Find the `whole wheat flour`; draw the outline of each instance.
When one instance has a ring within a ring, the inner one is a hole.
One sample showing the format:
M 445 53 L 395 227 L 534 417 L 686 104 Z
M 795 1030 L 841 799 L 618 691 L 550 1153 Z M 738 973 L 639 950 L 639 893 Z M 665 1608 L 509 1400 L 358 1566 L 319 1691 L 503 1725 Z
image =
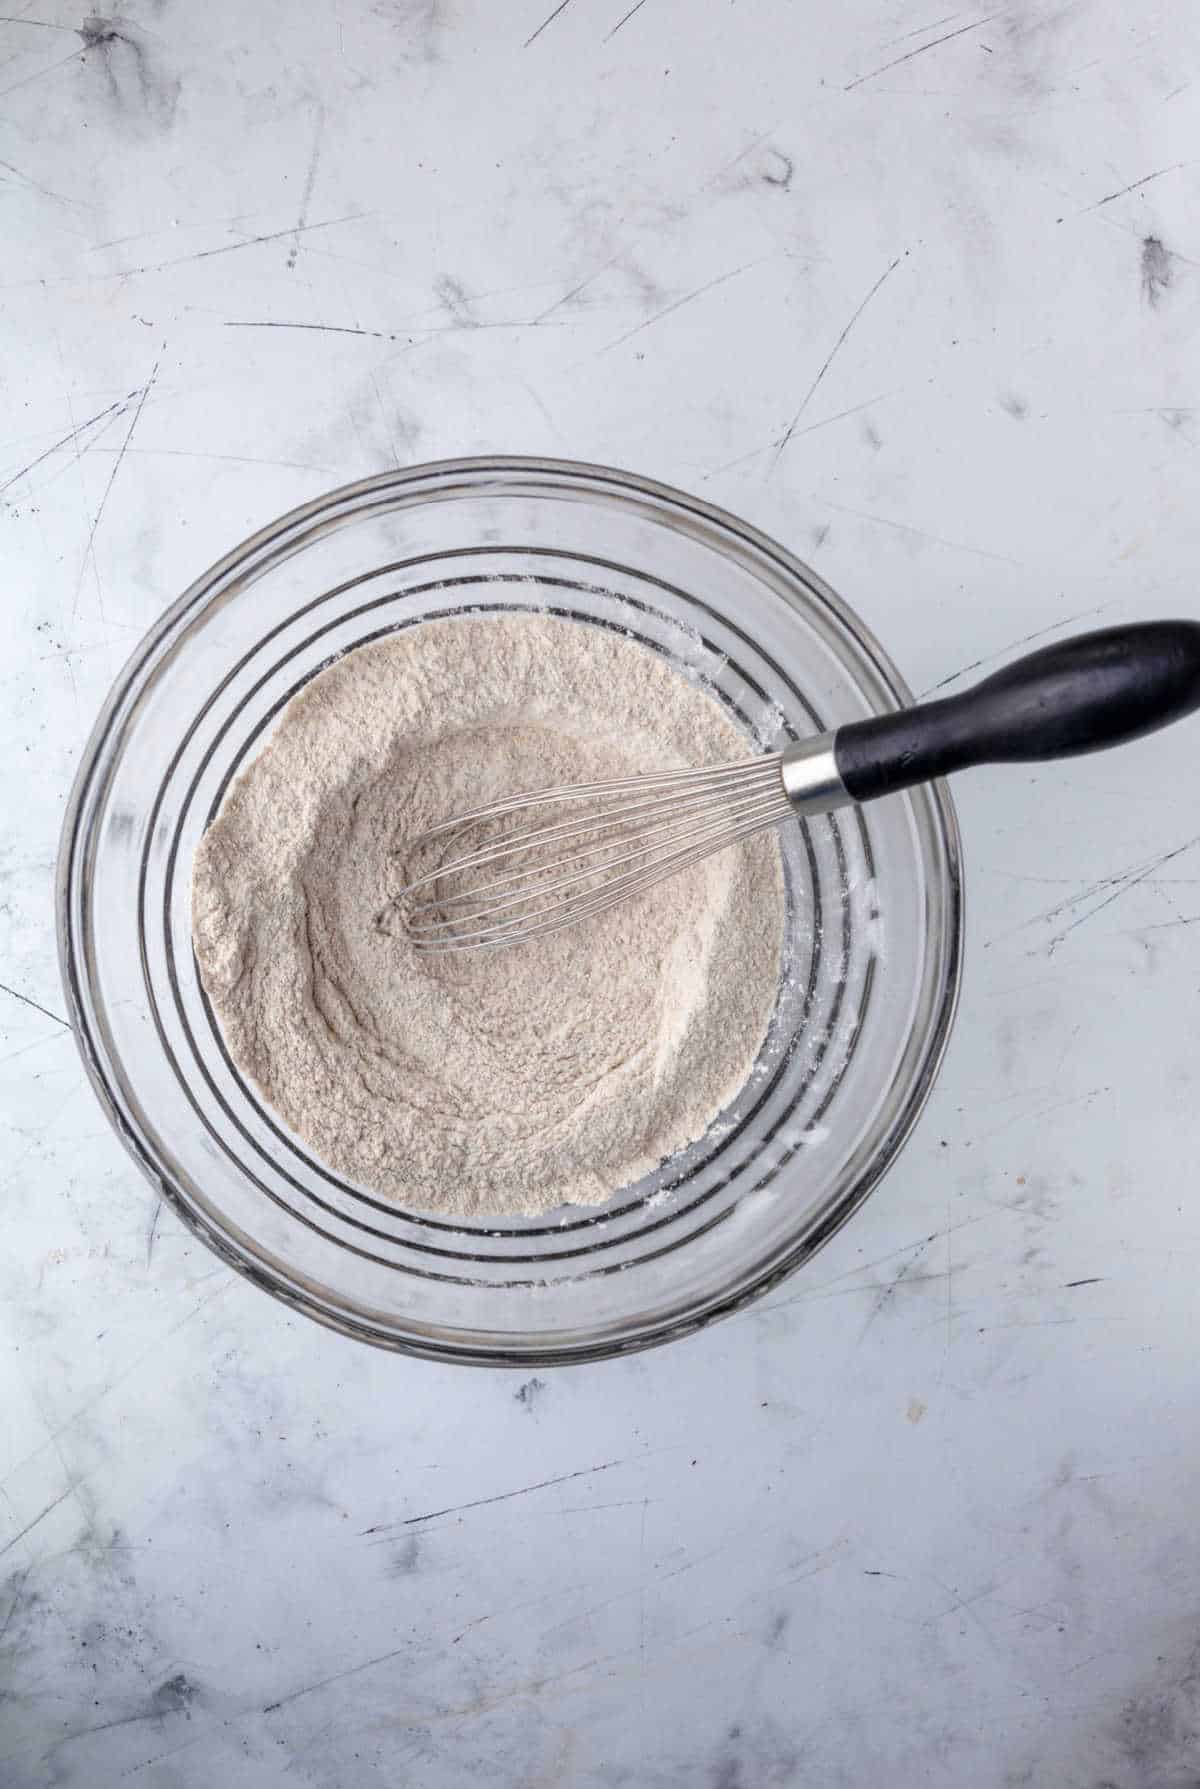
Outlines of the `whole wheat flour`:
M 286 709 L 269 743 L 235 784 L 196 853 L 193 883 L 194 944 L 201 976 L 234 1061 L 326 1167 L 401 1205 L 470 1217 L 602 1202 L 699 1136 L 745 1082 L 769 1026 L 779 979 L 784 906 L 778 846 L 769 834 L 741 844 L 578 926 L 510 950 L 417 956 L 395 899 L 406 878 L 406 843 L 441 818 L 524 788 L 737 759 L 753 749 L 709 694 L 647 648 L 609 631 L 549 616 L 504 615 L 429 622 L 349 654 L 314 678 Z

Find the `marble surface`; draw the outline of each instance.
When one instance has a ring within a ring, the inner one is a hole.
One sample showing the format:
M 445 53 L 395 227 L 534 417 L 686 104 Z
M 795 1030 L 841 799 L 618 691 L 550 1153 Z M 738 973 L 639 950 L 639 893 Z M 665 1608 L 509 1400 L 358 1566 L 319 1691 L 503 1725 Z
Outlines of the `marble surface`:
M 18 0 L 0 23 L 2 689 L 0 1093 L 4 1230 L 0 1278 L 0 1784 L 170 1789 L 449 1785 L 752 1789 L 791 1784 L 1178 1789 L 1200 1777 L 1200 1560 L 1196 1440 L 1200 842 L 1196 728 L 1112 756 L 959 784 L 970 902 L 963 1010 L 927 1117 L 883 1188 L 809 1269 L 755 1308 L 683 1344 L 622 1362 L 533 1376 L 438 1368 L 365 1350 L 293 1316 L 220 1266 L 155 1200 L 104 1124 L 62 1018 L 51 918 L 56 833 L 69 780 L 105 688 L 141 632 L 192 577 L 257 524 L 338 483 L 402 462 L 495 449 L 598 459 L 661 477 L 728 505 L 793 545 L 860 610 L 922 692 L 1075 624 L 1199 610 L 1200 20 L 1193 6 L 1040 0 L 947 13 L 880 0 L 817 9 L 780 0 L 310 0 L 133 0 L 103 17 L 58 0 Z

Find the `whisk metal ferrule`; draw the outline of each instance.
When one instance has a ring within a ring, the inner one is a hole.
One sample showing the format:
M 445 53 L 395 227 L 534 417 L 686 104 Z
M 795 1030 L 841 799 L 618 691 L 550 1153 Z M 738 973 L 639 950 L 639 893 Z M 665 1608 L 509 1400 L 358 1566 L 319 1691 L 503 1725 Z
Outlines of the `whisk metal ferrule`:
M 795 743 L 782 752 L 779 765 L 784 792 L 797 814 L 818 814 L 846 806 L 850 799 L 837 765 L 833 734 L 827 733 L 811 739 Z

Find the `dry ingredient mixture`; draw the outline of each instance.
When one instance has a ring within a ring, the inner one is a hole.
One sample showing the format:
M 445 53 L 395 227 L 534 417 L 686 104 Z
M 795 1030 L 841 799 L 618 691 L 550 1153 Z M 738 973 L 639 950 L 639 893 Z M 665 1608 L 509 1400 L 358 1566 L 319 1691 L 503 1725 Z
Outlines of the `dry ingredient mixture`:
M 778 846 L 769 834 L 734 847 L 581 925 L 509 950 L 417 956 L 395 899 L 409 874 L 405 845 L 434 822 L 520 789 L 737 759 L 754 749 L 705 690 L 647 648 L 610 631 L 549 616 L 509 615 L 432 621 L 351 653 L 316 676 L 285 710 L 269 743 L 235 784 L 197 851 L 193 881 L 193 935 L 201 976 L 234 1061 L 326 1167 L 401 1205 L 465 1217 L 541 1212 L 566 1203 L 599 1204 L 699 1136 L 746 1082 L 769 1025 L 779 981 L 784 905 Z

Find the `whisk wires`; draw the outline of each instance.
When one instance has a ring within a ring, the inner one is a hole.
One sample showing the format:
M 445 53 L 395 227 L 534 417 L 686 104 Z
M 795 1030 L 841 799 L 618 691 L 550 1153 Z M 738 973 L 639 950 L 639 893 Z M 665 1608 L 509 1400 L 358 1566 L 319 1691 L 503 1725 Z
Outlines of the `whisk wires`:
M 782 785 L 779 754 L 735 765 L 664 772 L 537 790 L 481 806 L 431 827 L 405 849 L 407 860 L 418 864 L 436 850 L 438 861 L 409 881 L 396 897 L 417 950 L 427 952 L 488 949 L 546 936 L 644 892 L 669 875 L 776 823 L 794 811 Z

